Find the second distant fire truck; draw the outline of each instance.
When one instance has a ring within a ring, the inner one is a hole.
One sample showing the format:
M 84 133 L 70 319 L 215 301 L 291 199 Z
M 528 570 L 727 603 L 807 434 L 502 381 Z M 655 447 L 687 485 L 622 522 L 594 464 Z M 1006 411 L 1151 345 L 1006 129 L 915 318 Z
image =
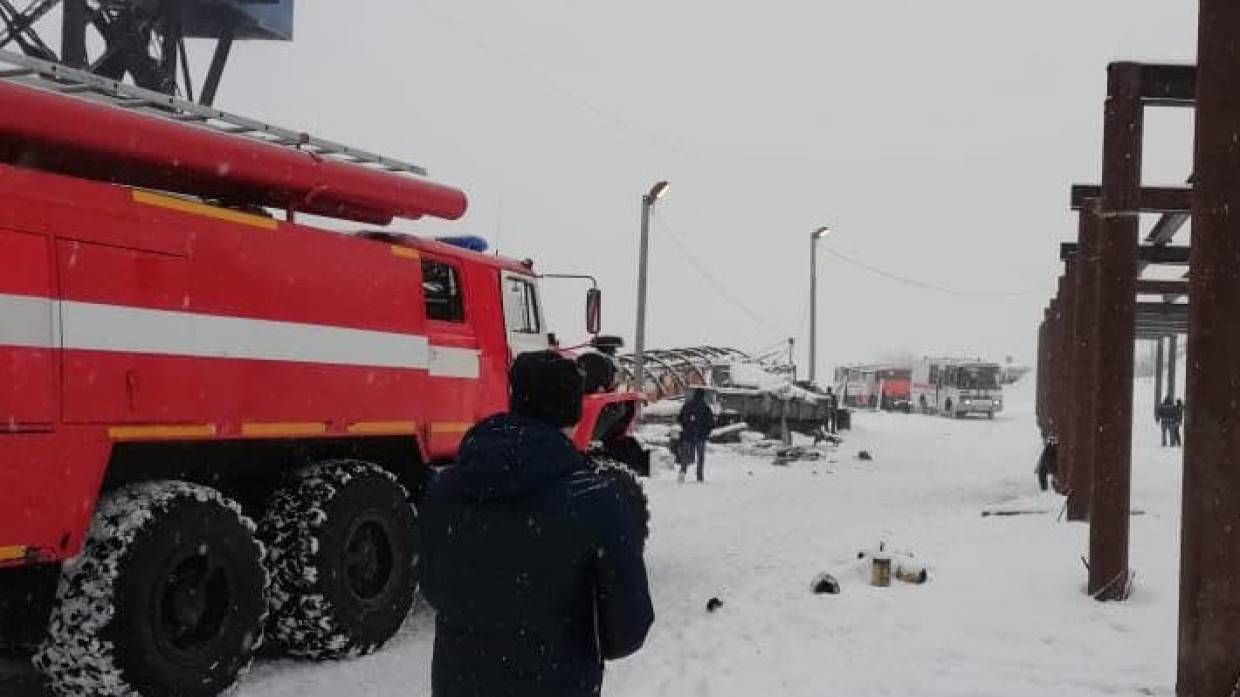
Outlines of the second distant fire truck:
M 835 389 L 844 405 L 859 408 L 874 408 L 879 407 L 887 411 L 911 411 L 910 388 L 911 369 L 905 367 L 886 365 L 864 365 L 862 366 L 845 366 L 837 369 L 835 375 Z
M 999 379 L 1001 369 L 998 364 L 974 360 L 924 358 L 914 365 L 912 373 L 911 399 L 923 413 L 935 413 L 956 418 L 964 418 L 971 414 L 983 414 L 988 418 L 993 418 L 1003 407 L 1003 399 Z

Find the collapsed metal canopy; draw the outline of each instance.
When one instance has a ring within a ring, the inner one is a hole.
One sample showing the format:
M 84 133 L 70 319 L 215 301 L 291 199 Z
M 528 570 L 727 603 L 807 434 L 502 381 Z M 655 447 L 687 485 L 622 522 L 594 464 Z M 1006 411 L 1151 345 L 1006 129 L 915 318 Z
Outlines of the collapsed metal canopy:
M 733 348 L 705 346 L 697 347 L 644 351 L 645 365 L 645 384 L 639 391 L 634 384 L 635 354 L 628 354 L 617 357 L 620 383 L 634 390 L 642 392 L 650 402 L 684 395 L 694 386 L 730 386 L 731 365 L 736 362 L 752 362 L 752 356 Z

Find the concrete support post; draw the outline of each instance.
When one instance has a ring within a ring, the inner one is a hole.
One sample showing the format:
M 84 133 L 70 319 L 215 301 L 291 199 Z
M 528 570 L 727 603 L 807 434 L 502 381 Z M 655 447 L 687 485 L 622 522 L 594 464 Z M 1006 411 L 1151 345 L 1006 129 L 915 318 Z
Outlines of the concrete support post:
M 1141 65 L 1129 63 L 1109 65 L 1105 118 L 1101 213 L 1103 219 L 1099 247 L 1098 333 L 1107 339 L 1107 361 L 1099 361 L 1096 419 L 1097 431 L 1090 522 L 1089 594 L 1100 600 L 1120 600 L 1127 596 L 1130 510 L 1133 374 L 1136 328 L 1136 281 L 1138 274 L 1138 244 L 1144 114 Z
M 1185 460 L 1181 552 L 1180 613 L 1177 696 L 1182 697 L 1215 697 L 1235 694 L 1240 670 L 1240 400 L 1236 399 L 1235 386 L 1240 383 L 1240 210 L 1240 82 L 1240 4 L 1232 0 L 1200 0 L 1196 130 L 1187 371 Z

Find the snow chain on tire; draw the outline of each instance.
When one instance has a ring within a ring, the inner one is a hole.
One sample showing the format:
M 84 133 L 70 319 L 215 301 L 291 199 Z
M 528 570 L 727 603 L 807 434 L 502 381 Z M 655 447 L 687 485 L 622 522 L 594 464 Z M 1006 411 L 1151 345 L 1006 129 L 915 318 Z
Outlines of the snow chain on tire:
M 260 538 L 268 545 L 268 568 L 272 578 L 268 633 L 271 640 L 292 655 L 314 659 L 345 658 L 373 653 L 398 631 L 411 609 L 416 588 L 415 568 L 417 557 L 416 515 L 407 492 L 391 473 L 373 464 L 348 459 L 318 463 L 298 472 L 292 481 L 273 496 L 260 523 Z M 363 544 L 361 563 L 376 585 L 368 587 L 351 575 L 348 556 L 357 544 Z M 351 542 L 368 532 L 379 544 Z
M 183 482 L 165 481 L 128 485 L 102 497 L 81 554 L 64 565 L 45 641 L 33 659 L 36 667 L 48 677 L 54 693 L 68 697 L 202 697 L 229 689 L 247 671 L 262 640 L 266 613 L 267 576 L 263 565 L 264 549 L 254 536 L 256 526 L 234 502 L 212 488 Z M 192 637 L 183 625 L 201 623 L 208 613 L 215 615 L 201 634 Z M 167 627 L 176 622 L 185 634 L 169 635 Z M 199 598 L 215 600 L 214 607 Z
M 643 547 L 649 535 L 650 513 L 648 500 L 640 480 L 630 468 L 618 461 L 605 456 L 591 456 L 591 461 L 598 475 L 612 483 L 628 506 L 638 528 L 639 538 Z

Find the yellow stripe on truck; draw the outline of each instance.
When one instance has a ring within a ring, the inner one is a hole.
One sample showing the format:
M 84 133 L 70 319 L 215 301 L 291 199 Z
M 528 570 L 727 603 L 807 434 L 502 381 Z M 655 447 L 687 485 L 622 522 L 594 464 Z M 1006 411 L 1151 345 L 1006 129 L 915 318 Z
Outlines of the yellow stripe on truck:
M 15 545 L 17 546 L 0 546 L 0 563 L 21 560 L 27 556 L 27 546 Z
M 243 423 L 241 428 L 242 436 L 282 437 L 320 435 L 326 433 L 327 427 L 325 423 L 319 422 L 274 422 L 270 423 Z
M 431 435 L 444 435 L 461 434 L 469 430 L 474 424 L 463 422 L 440 422 L 431 424 Z
M 359 422 L 351 424 L 346 428 L 350 434 L 365 435 L 411 435 L 417 433 L 417 423 L 412 421 L 376 421 L 374 422 Z
M 232 223 L 240 224 L 267 230 L 277 230 L 279 222 L 271 218 L 213 206 L 183 199 L 142 190 L 132 190 L 132 198 L 137 203 Z
M 204 424 L 200 425 L 163 425 L 119 426 L 108 428 L 109 438 L 116 441 L 147 440 L 164 440 L 186 438 L 203 438 L 217 436 L 217 427 L 213 424 Z

